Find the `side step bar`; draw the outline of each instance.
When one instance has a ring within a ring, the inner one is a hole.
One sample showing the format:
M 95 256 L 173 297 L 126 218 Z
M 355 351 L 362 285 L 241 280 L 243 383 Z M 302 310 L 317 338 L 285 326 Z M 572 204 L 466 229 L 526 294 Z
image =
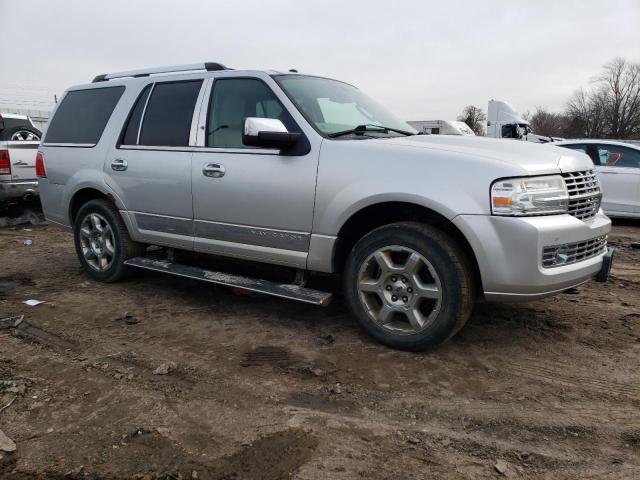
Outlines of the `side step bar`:
M 267 280 L 257 279 L 242 276 L 207 270 L 196 267 L 171 262 L 167 260 L 158 260 L 142 257 L 136 257 L 125 261 L 125 265 L 169 274 L 178 276 L 241 289 L 298 301 L 321 306 L 325 306 L 329 304 L 333 294 L 291 284 L 283 284 Z

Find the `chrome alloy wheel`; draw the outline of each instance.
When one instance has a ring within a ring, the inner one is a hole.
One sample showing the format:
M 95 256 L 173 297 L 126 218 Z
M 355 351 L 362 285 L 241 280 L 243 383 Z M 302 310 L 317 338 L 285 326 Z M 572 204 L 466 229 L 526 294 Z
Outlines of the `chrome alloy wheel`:
M 442 288 L 440 279 L 431 263 L 420 254 L 411 248 L 393 245 L 381 248 L 369 256 L 363 263 L 359 271 L 357 287 L 360 301 L 371 319 L 379 326 L 396 334 L 414 334 L 423 330 L 433 322 L 440 310 L 442 303 Z
M 83 256 L 87 263 L 96 270 L 101 271 L 107 270 L 112 265 L 115 255 L 115 244 L 114 235 L 111 227 L 107 221 L 102 215 L 95 213 L 90 213 L 83 220 L 79 232 L 79 239 Z
M 11 141 L 41 141 L 38 135 L 28 130 L 18 130 L 11 135 Z

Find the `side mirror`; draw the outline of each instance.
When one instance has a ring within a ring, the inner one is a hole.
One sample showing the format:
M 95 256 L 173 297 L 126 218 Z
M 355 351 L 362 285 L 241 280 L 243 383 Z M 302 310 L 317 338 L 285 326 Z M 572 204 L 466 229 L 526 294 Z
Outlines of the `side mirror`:
M 244 145 L 248 146 L 264 148 L 271 148 L 284 150 L 293 146 L 300 140 L 302 134 L 294 132 L 289 132 L 282 122 L 277 119 L 250 117 L 246 117 L 244 121 L 242 141 Z

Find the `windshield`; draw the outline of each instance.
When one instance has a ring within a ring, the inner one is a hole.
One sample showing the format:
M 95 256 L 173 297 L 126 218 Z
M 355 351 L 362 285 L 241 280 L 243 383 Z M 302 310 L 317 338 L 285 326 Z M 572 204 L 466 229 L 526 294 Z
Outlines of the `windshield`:
M 295 75 L 283 75 L 275 77 L 279 84 L 300 110 L 321 134 L 328 136 L 365 126 L 373 128 L 362 129 L 352 134 L 364 137 L 398 136 L 397 132 L 375 128 L 376 126 L 399 130 L 416 134 L 416 130 L 390 113 L 356 88 L 343 82 L 323 78 Z

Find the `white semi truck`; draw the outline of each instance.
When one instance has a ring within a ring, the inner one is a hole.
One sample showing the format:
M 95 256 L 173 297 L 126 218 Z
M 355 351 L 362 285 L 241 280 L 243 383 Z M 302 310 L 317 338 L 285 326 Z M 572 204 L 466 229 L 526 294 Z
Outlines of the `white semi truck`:
M 471 128 L 465 123 L 461 121 L 441 120 L 430 120 L 428 121 L 407 121 L 410 125 L 420 132 L 426 134 L 439 135 L 450 135 L 475 136 L 475 134 Z
M 530 123 L 526 120 L 508 103 L 504 101 L 490 99 L 488 103 L 486 136 L 489 137 L 522 140 L 537 143 L 547 143 L 562 140 L 562 138 L 539 135 L 532 132 Z

